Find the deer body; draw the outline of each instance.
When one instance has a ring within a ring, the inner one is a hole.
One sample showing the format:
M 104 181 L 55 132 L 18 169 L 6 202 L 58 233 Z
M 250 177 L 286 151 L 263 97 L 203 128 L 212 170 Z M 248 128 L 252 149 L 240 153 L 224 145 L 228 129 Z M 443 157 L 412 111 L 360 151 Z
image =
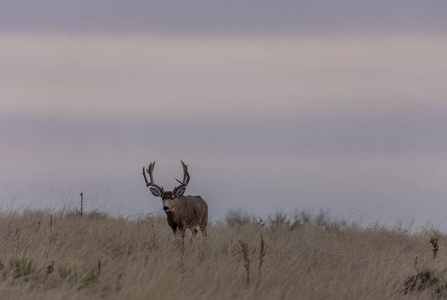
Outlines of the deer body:
M 194 237 L 197 233 L 196 225 L 200 227 L 203 236 L 207 236 L 206 230 L 208 215 L 208 207 L 206 202 L 199 196 L 183 196 L 190 179 L 186 164 L 182 162 L 184 177 L 182 182 L 176 179 L 181 184 L 172 191 L 164 191 L 164 188 L 155 184 L 153 178 L 153 173 L 155 162 L 151 163 L 146 170 L 143 166 L 143 174 L 147 187 L 149 187 L 152 194 L 157 197 L 161 197 L 163 202 L 163 208 L 166 214 L 168 223 L 174 234 L 179 230 L 184 238 L 187 227 L 191 230 Z M 150 183 L 147 179 L 145 171 L 149 174 L 151 180 Z
M 186 229 L 189 228 L 193 233 L 194 237 L 198 230 L 194 227 L 199 226 L 204 236 L 206 236 L 206 230 L 208 215 L 208 210 L 207 203 L 199 196 L 183 196 L 183 197 L 174 198 L 171 208 L 165 211 L 167 217 L 168 225 L 173 229 L 174 235 L 178 229 L 183 235 Z

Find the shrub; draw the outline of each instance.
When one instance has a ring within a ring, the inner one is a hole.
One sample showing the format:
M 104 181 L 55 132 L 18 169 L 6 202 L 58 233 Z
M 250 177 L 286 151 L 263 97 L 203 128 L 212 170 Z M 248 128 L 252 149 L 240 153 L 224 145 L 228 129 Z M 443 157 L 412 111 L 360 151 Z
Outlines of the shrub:
M 25 281 L 29 281 L 29 280 L 34 278 L 38 276 L 37 275 L 35 271 L 35 267 L 31 258 L 11 258 L 9 261 L 11 269 L 11 274 L 14 279 L 21 278 Z
M 244 225 L 256 222 L 255 218 L 244 209 L 244 210 L 240 208 L 236 209 L 230 209 L 227 213 L 225 219 L 226 224 L 231 227 L 236 226 Z

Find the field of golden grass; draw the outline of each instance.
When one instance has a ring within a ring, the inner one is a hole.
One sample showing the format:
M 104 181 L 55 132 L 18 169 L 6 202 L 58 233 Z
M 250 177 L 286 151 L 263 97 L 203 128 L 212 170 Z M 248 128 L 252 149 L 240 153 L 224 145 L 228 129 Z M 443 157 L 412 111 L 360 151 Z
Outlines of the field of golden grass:
M 100 213 L 79 214 L 26 211 L 22 213 L 0 213 L 0 299 L 258 299 L 430 299 L 446 296 L 443 274 L 447 268 L 447 239 L 435 231 L 425 230 L 413 233 L 401 228 L 388 229 L 378 226 L 365 228 L 339 223 L 305 221 L 292 223 L 282 220 L 275 222 L 244 222 L 230 226 L 222 223 L 208 226 L 208 239 L 199 235 L 193 241 L 189 230 L 185 239 L 174 237 L 164 217 L 149 216 L 135 220 L 109 217 Z M 432 237 L 439 237 L 436 247 L 429 242 Z

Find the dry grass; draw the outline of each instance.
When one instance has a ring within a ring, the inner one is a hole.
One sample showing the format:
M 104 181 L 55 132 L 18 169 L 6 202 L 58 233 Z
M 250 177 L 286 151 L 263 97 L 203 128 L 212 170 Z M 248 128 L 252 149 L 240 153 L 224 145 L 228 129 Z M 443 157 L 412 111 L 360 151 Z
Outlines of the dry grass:
M 278 222 L 270 224 L 250 222 L 235 226 L 217 225 L 209 227 L 209 235 L 207 239 L 199 235 L 192 242 L 190 231 L 185 240 L 174 237 L 164 218 L 152 217 L 132 221 L 119 218 L 110 218 L 98 213 L 85 213 L 81 216 L 77 214 L 32 212 L 28 211 L 22 214 L 0 213 L 0 299 L 79 299 L 94 298 L 117 299 L 403 299 L 430 299 L 442 295 L 443 275 L 447 267 L 446 238 L 436 234 L 436 259 L 430 241 L 433 233 L 429 231 L 411 235 L 403 230 L 392 230 L 379 227 L 363 229 L 358 227 L 324 222 L 314 223 Z M 431 277 L 426 285 L 420 284 L 428 273 Z M 407 295 L 404 284 L 409 278 L 414 280 L 407 284 Z M 418 256 L 418 264 L 413 263 Z

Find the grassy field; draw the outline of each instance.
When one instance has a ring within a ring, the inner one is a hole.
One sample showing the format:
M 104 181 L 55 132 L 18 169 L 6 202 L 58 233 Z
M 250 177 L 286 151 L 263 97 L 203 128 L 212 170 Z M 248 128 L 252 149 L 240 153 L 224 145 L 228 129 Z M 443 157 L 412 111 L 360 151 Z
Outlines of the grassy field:
M 426 230 L 411 234 L 403 228 L 387 229 L 377 226 L 369 228 L 330 222 L 323 219 L 301 219 L 287 220 L 277 216 L 276 222 L 245 220 L 236 215 L 228 220 L 233 226 L 224 224 L 210 225 L 206 239 L 199 234 L 193 241 L 189 230 L 186 238 L 174 237 L 164 217 L 147 217 L 136 220 L 109 217 L 99 213 L 79 215 L 72 213 L 50 213 L 28 211 L 21 213 L 0 213 L 0 299 L 208 299 L 430 299 L 446 296 L 444 276 L 447 266 L 447 239 L 434 231 Z M 429 242 L 432 237 L 439 237 L 436 247 Z

